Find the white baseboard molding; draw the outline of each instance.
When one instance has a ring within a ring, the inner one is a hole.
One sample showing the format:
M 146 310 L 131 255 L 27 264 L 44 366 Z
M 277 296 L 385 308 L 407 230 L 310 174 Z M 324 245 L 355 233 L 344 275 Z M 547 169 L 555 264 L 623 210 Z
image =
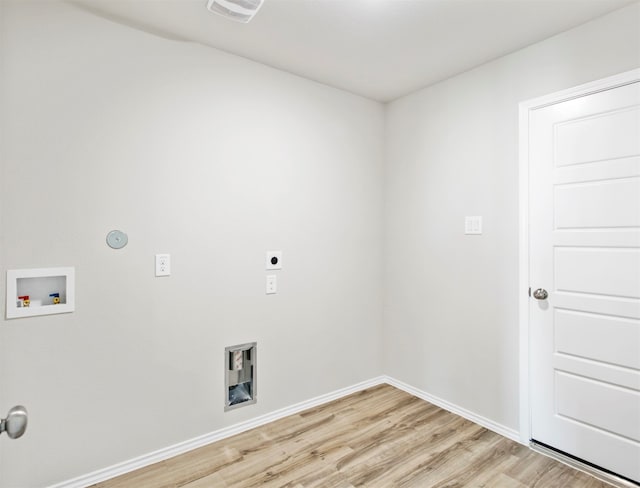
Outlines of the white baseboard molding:
M 473 422 L 492 431 L 523 445 L 528 445 L 528 443 L 523 443 L 520 437 L 520 432 L 495 422 L 433 395 L 417 389 L 407 384 L 388 376 L 383 376 L 383 382 L 388 384 L 426 401 Z
M 84 488 L 176 456 L 274 421 L 332 401 L 362 390 L 385 383 L 431 403 L 460 416 L 512 440 L 521 443 L 520 436 L 518 432 L 439 398 L 429 394 L 388 376 L 380 376 L 291 406 L 242 422 L 166 448 L 66 481 L 49 486 L 48 488 Z
M 332 401 L 362 390 L 385 383 L 385 377 L 381 376 L 323 395 L 272 412 L 204 435 L 106 468 L 66 481 L 49 486 L 49 488 L 84 488 L 176 456 L 246 431 L 300 412 Z

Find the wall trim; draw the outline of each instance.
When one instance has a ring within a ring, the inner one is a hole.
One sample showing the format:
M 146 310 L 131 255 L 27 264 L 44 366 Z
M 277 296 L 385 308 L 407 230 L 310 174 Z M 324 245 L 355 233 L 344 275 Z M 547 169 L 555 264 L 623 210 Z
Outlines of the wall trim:
M 473 422 L 494 432 L 521 444 L 521 437 L 519 432 L 461 407 L 436 396 L 415 388 L 392 377 L 384 376 L 384 382 L 410 394 Z M 528 445 L 528 442 L 522 444 Z
M 274 421 L 329 402 L 360 391 L 385 383 L 385 377 L 379 376 L 342 389 L 337 390 L 278 410 L 264 415 L 217 430 L 212 432 L 138 457 L 100 470 L 49 486 L 49 488 L 84 488 L 176 456 Z
M 519 105 L 519 298 L 519 394 L 520 404 L 519 420 L 520 442 L 524 444 L 529 442 L 531 438 L 530 399 L 529 370 L 530 362 L 529 347 L 529 309 L 530 299 L 528 295 L 528 286 L 535 286 L 529 282 L 529 139 L 529 125 L 530 113 L 535 110 L 566 101 L 626 85 L 640 80 L 640 68 L 632 70 L 522 102 Z

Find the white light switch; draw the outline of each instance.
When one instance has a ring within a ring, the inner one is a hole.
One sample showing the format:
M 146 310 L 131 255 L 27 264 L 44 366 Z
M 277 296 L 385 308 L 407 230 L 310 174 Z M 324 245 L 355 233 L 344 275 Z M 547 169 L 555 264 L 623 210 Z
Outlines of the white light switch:
M 482 234 L 482 216 L 465 216 L 465 235 L 477 235 Z
M 155 254 L 155 276 L 168 276 L 171 274 L 170 263 L 170 254 Z
M 276 294 L 277 292 L 277 276 L 275 275 L 267 275 L 266 278 L 266 294 Z

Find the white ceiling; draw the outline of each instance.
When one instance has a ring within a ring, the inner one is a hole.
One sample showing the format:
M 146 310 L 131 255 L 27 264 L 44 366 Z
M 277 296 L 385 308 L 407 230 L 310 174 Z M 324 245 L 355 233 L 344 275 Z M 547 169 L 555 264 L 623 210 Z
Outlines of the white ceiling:
M 561 32 L 631 3 L 636 0 L 267 0 L 254 19 L 248 24 L 237 23 L 207 11 L 206 0 L 70 0 L 76 5 L 117 21 L 171 38 L 194 41 L 379 101 L 389 101 Z

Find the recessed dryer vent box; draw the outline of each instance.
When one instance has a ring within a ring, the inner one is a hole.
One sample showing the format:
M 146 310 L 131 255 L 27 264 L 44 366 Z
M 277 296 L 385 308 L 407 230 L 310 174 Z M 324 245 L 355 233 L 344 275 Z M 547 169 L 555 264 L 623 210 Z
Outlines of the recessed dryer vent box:
M 256 364 L 256 342 L 228 347 L 225 350 L 225 411 L 256 403 L 257 399 Z
M 75 267 L 63 267 L 61 268 L 46 268 L 11 270 L 7 270 L 6 303 L 6 319 L 73 312 L 75 308 Z

